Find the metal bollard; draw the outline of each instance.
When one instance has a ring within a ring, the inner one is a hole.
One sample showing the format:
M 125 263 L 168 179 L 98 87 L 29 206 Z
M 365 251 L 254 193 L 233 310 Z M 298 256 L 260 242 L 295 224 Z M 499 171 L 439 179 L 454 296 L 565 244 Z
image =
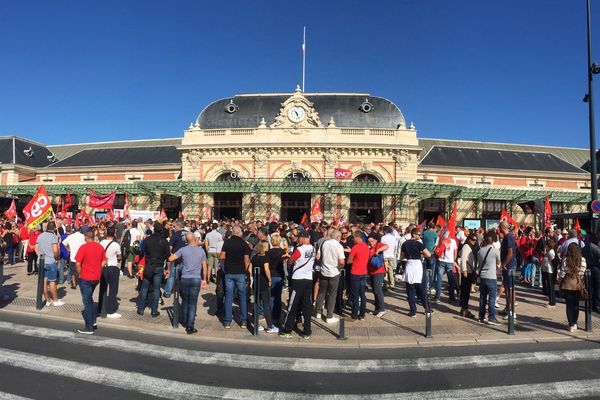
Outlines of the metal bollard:
M 554 305 L 556 301 L 555 298 L 555 287 L 554 276 L 552 272 L 550 272 L 548 278 L 548 286 L 547 291 L 548 289 L 549 302 L 550 304 Z
M 433 269 L 426 269 L 426 281 L 425 285 L 426 293 L 426 310 L 431 311 L 430 290 L 431 292 L 430 283 L 433 276 Z M 425 335 L 426 338 L 432 338 L 432 312 L 426 312 L 426 316 Z
M 509 292 L 507 298 L 508 299 L 507 308 L 509 314 L 508 323 L 508 335 L 515 335 L 515 328 L 514 315 L 515 311 L 514 307 L 515 299 L 514 280 L 515 276 L 514 275 L 515 271 L 512 269 L 508 269 L 508 288 Z M 494 305 L 490 305 L 491 308 Z
M 260 267 L 254 267 L 254 274 L 253 278 L 254 282 L 254 293 L 253 316 L 253 335 L 258 337 L 259 333 L 258 326 L 259 328 L 259 308 L 260 286 Z
M 174 264 L 172 268 L 174 274 L 173 297 L 173 328 L 179 328 L 179 316 L 180 312 L 179 295 L 179 280 L 177 268 Z
M 584 283 L 587 290 L 587 296 L 585 300 L 585 329 L 587 332 L 591 332 L 593 327 L 592 322 L 592 296 L 591 273 L 591 269 L 586 269 L 584 276 Z
M 346 340 L 347 338 L 345 334 L 345 320 L 344 311 L 345 305 L 344 300 L 345 282 L 346 270 L 342 268 L 340 271 L 339 286 L 340 284 L 339 297 L 340 313 L 339 328 L 337 340 Z
M 44 303 L 42 298 L 43 294 L 43 290 L 45 270 L 45 265 L 44 256 L 40 254 L 38 261 L 38 278 L 36 298 L 36 310 L 40 310 L 44 308 Z

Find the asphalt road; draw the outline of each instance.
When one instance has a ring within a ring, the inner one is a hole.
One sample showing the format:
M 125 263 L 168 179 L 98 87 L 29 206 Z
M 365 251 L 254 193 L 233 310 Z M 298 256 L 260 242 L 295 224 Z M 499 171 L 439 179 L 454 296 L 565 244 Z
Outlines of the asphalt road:
M 187 399 L 220 398 L 244 399 L 267 398 L 279 399 L 318 398 L 370 399 L 403 398 L 453 399 L 464 398 L 498 399 L 517 398 L 600 398 L 600 343 L 588 341 L 551 343 L 384 349 L 339 349 L 308 347 L 296 344 L 278 346 L 206 342 L 199 337 L 185 338 L 101 327 L 94 336 L 75 334 L 79 325 L 74 323 L 0 311 L 0 398 L 63 399 L 91 400 L 153 398 Z

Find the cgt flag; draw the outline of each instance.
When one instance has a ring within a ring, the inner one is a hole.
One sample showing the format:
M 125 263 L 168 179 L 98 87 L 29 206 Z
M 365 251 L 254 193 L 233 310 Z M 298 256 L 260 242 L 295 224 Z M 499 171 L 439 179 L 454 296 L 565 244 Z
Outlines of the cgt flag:
M 312 222 L 321 222 L 323 219 L 323 214 L 320 201 L 320 197 L 318 197 L 313 205 L 311 209 L 310 220 Z
M 503 207 L 501 211 L 501 215 L 500 219 L 501 221 L 505 221 L 514 226 L 515 228 L 520 229 L 520 226 L 511 216 Z
M 31 228 L 39 225 L 52 215 L 53 210 L 51 204 L 44 186 L 42 184 L 29 203 L 24 207 L 23 212 L 27 226 Z
M 13 199 L 9 208 L 9 209 L 4 212 L 4 214 L 8 220 L 10 220 L 15 219 L 15 218 L 17 215 L 17 211 L 16 207 L 15 200 Z

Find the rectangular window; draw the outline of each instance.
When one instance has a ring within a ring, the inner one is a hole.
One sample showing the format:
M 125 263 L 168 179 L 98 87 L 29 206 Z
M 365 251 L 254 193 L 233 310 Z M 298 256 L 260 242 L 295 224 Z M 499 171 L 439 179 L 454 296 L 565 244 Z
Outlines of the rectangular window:
M 503 200 L 483 200 L 483 205 L 482 218 L 487 219 L 499 219 L 501 214 L 502 208 L 507 209 L 507 202 Z
M 564 203 L 560 202 L 550 202 L 551 210 L 553 215 L 555 214 L 559 214 L 564 213 Z

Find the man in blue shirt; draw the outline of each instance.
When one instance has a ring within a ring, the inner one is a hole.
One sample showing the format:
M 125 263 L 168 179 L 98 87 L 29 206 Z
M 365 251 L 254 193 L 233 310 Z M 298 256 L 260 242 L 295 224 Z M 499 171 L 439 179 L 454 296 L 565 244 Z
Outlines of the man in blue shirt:
M 513 290 L 508 290 L 509 278 L 509 271 L 511 270 L 516 271 L 517 265 L 516 257 L 517 251 L 515 238 L 510 229 L 510 225 L 504 220 L 500 225 L 500 230 L 504 236 L 501 245 L 501 249 L 500 253 L 501 257 L 502 279 L 503 286 L 505 290 L 506 308 L 501 314 L 507 319 L 509 315 L 509 299 L 515 300 Z M 516 312 L 514 316 L 516 320 Z

